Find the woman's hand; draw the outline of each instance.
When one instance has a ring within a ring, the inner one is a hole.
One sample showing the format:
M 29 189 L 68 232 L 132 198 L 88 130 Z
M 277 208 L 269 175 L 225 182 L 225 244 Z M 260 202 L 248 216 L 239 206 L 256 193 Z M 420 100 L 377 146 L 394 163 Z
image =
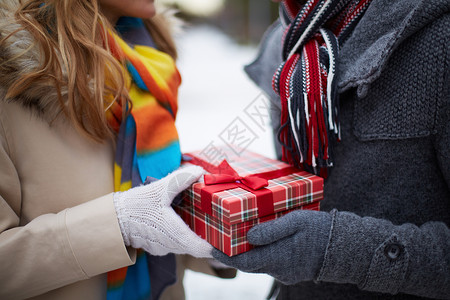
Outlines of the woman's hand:
M 126 245 L 135 248 L 141 248 L 153 255 L 165 255 L 169 253 L 184 254 L 189 254 L 196 257 L 211 257 L 212 246 L 193 232 L 175 212 L 172 208 L 171 204 L 176 195 L 177 195 L 199 179 L 205 172 L 201 167 L 195 166 L 189 166 L 177 170 L 162 179 L 149 184 L 133 188 L 125 192 L 118 192 L 114 194 L 114 202 L 123 238 Z

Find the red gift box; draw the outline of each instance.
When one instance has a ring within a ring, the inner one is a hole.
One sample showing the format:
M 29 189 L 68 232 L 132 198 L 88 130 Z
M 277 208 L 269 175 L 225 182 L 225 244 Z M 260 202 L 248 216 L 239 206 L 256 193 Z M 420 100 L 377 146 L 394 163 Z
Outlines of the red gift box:
M 183 193 L 182 202 L 174 208 L 192 230 L 216 248 L 230 256 L 245 252 L 252 248 L 246 238 L 247 231 L 257 224 L 275 219 L 291 211 L 298 209 L 320 210 L 320 201 L 323 197 L 323 179 L 307 172 L 296 169 L 283 162 L 267 158 L 258 154 L 247 151 L 239 156 L 227 154 L 227 159 L 220 164 L 213 165 L 202 159 L 200 151 L 184 155 L 185 160 L 184 164 L 199 164 L 209 172 L 201 181 L 194 184 Z

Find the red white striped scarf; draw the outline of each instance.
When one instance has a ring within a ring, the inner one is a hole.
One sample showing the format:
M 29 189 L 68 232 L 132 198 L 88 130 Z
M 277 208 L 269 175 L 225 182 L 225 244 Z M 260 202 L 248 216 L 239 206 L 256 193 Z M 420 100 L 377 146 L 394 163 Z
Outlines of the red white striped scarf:
M 273 89 L 281 98 L 281 126 L 278 137 L 283 149 L 283 160 L 298 167 L 304 164 L 313 167 L 314 171 L 318 173 L 333 165 L 332 154 L 330 148 L 330 137 L 340 139 L 339 108 L 336 77 L 337 65 L 336 61 L 340 47 L 346 40 L 372 0 L 309 0 L 303 6 L 294 0 L 284 0 L 280 6 L 280 17 L 286 28 L 283 39 L 283 62 L 278 69 L 273 78 Z

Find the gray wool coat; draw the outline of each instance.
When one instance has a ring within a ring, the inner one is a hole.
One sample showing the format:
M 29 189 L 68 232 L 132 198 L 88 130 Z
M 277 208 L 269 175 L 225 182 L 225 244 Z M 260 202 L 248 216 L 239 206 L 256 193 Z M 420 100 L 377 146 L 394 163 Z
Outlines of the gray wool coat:
M 275 292 L 279 299 L 402 299 L 431 298 L 450 299 L 450 81 L 449 77 L 450 43 L 450 0 L 374 0 L 350 37 L 341 48 L 338 75 L 340 102 L 341 141 L 333 144 L 334 164 L 325 183 L 325 194 L 321 210 L 333 212 L 333 225 L 323 264 L 316 281 L 287 286 L 276 283 Z M 280 100 L 271 88 L 271 78 L 281 61 L 281 37 L 283 30 L 281 23 L 275 23 L 264 36 L 258 56 L 254 62 L 246 67 L 247 74 L 272 99 L 272 119 L 275 134 L 280 124 Z

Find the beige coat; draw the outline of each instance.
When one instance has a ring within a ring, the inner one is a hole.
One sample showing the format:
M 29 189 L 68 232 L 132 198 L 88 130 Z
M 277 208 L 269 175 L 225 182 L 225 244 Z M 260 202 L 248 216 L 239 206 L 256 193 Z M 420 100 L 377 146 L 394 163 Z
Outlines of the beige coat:
M 80 299 L 80 295 L 89 299 L 103 299 L 106 291 L 105 272 L 134 263 L 135 250 L 125 249 L 112 200 L 113 182 L 113 146 L 106 144 L 100 145 L 87 140 L 62 121 L 58 121 L 51 126 L 35 113 L 19 104 L 0 101 L 0 264 L 2 268 L 0 275 L 0 299 L 17 299 L 44 294 L 37 299 Z
M 91 141 L 75 130 L 61 115 L 54 120 L 56 99 L 52 87 L 36 85 L 25 91 L 21 99 L 10 101 L 4 100 L 4 93 L 9 84 L 14 81 L 18 71 L 29 68 L 38 63 L 39 54 L 30 50 L 26 56 L 14 60 L 7 72 L 0 68 L 0 281 L 0 299 L 21 299 L 31 297 L 35 299 L 106 299 L 106 272 L 133 264 L 135 260 L 135 250 L 124 246 L 112 199 L 114 147 L 111 143 L 100 144 Z M 0 0 L 0 35 L 4 36 L 16 28 L 10 16 L 16 4 L 16 0 Z M 27 32 L 21 32 L 18 36 L 11 39 L 7 48 L 0 49 L 0 59 L 11 58 L 22 49 L 26 49 L 31 43 Z M 195 264 L 204 264 L 203 271 L 212 274 L 216 274 L 204 261 L 191 258 Z

